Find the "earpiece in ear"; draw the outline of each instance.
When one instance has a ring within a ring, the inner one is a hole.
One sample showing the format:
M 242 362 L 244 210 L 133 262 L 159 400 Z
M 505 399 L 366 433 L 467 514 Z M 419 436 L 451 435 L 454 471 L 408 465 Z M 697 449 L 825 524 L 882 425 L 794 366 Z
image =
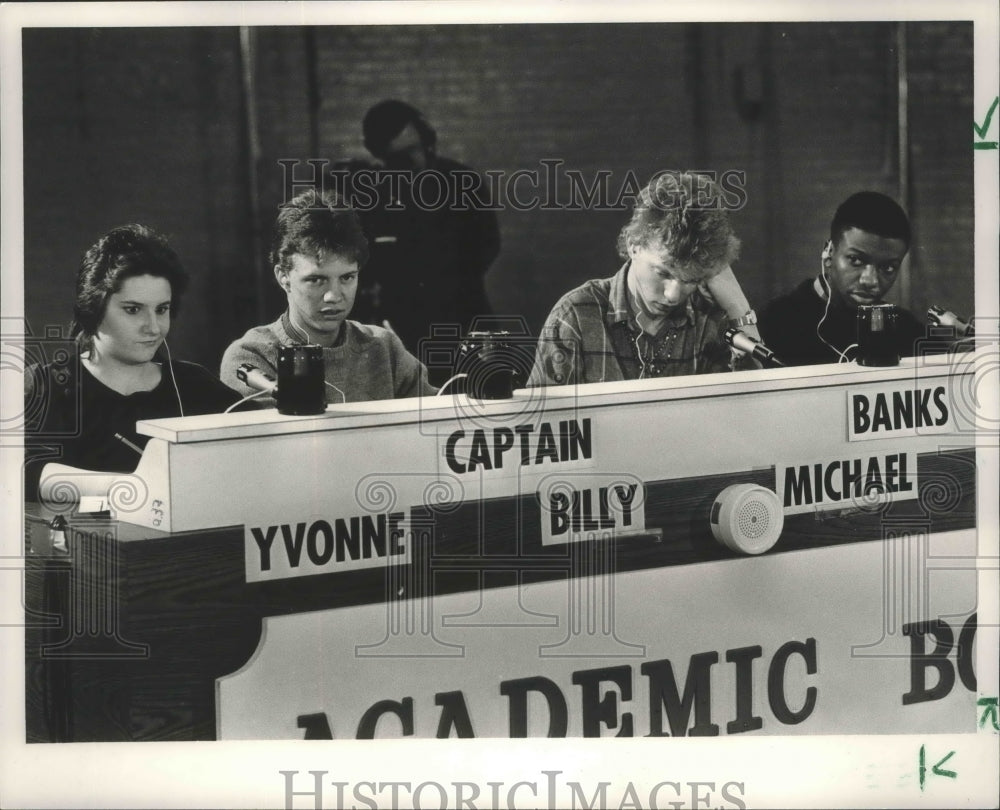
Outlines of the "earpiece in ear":
M 282 267 L 280 263 L 274 265 L 273 269 L 275 278 L 280 287 L 286 292 L 290 292 L 290 284 L 287 273 Z
M 828 263 L 832 257 L 832 242 L 828 241 L 824 247 L 821 257 L 824 263 Z

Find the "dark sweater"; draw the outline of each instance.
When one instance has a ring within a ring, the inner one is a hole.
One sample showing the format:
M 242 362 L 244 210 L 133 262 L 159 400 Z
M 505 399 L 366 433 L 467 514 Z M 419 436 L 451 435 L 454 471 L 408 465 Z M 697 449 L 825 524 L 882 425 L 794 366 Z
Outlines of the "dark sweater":
M 817 336 L 817 325 L 823 317 L 825 302 L 815 291 L 812 279 L 807 279 L 792 291 L 769 302 L 762 311 L 758 326 L 764 342 L 782 362 L 790 366 L 836 363 L 840 360 L 838 354 Z M 819 331 L 824 340 L 841 351 L 857 342 L 857 310 L 832 303 Z M 925 329 L 909 310 L 900 309 L 897 327 L 897 349 L 901 357 L 913 356 L 919 348 L 915 343 L 925 336 Z M 856 358 L 856 352 L 853 348 L 848 354 L 848 359 Z
M 69 365 L 33 365 L 25 371 L 25 421 L 26 443 L 25 500 L 36 500 L 39 476 L 45 463 L 53 461 L 90 470 L 127 473 L 135 470 L 141 456 L 113 436 L 118 433 L 139 447 L 144 447 L 148 437 L 136 433 L 136 421 L 180 416 L 181 412 L 170 371 L 164 364 L 160 382 L 153 390 L 122 395 L 97 380 L 76 357 Z M 185 416 L 221 412 L 238 400 L 239 396 L 201 366 L 179 361 L 171 365 Z

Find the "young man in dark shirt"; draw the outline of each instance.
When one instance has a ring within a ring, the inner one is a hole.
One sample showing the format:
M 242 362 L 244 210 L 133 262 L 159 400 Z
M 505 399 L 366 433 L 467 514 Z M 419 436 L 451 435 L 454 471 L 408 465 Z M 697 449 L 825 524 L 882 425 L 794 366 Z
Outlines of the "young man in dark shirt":
M 804 281 L 792 291 L 771 301 L 760 315 L 759 326 L 764 343 L 787 365 L 806 365 L 838 362 L 853 359 L 857 341 L 857 306 L 881 303 L 896 281 L 911 241 L 911 228 L 906 214 L 894 200 L 878 192 L 864 191 L 852 195 L 839 206 L 831 223 L 830 238 L 822 251 L 820 275 Z M 925 328 L 911 312 L 900 308 L 896 331 L 896 347 L 900 356 L 913 356 L 916 351 L 916 342 L 925 336 Z

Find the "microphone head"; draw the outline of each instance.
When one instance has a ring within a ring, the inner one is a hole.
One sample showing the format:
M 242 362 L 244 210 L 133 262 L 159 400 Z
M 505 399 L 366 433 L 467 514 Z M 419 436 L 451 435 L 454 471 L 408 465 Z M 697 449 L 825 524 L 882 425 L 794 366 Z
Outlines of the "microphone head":
M 236 374 L 238 379 L 251 388 L 261 391 L 266 391 L 275 389 L 276 385 L 275 381 L 256 367 L 248 363 L 244 363 L 237 367 Z
M 248 363 L 242 363 L 237 367 L 236 372 L 237 378 L 244 383 L 248 383 L 248 377 L 250 373 L 256 370 L 256 367 Z
M 941 326 L 964 327 L 965 325 L 958 317 L 955 313 L 945 310 L 941 307 L 932 305 L 927 309 L 927 316 L 928 320 L 932 325 Z
M 754 354 L 765 350 L 764 346 L 741 330 L 735 327 L 730 327 L 724 332 L 723 337 L 726 343 L 731 347 L 739 351 L 746 353 Z
M 761 342 L 751 337 L 741 330 L 734 327 L 728 327 L 722 336 L 726 343 L 735 350 L 750 355 L 767 367 L 784 367 L 783 363 L 776 357 L 772 351 Z

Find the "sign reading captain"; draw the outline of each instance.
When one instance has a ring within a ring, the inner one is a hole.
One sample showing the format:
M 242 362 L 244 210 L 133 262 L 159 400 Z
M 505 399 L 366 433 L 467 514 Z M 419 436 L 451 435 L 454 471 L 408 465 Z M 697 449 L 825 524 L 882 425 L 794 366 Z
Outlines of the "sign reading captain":
M 514 427 L 478 428 L 473 431 L 457 430 L 449 434 L 444 447 L 445 459 L 450 469 L 459 474 L 495 470 L 520 466 L 531 466 L 589 459 L 592 455 L 591 419 L 585 418 L 580 420 L 562 420 L 556 423 L 543 422 L 539 425 L 523 424 Z

